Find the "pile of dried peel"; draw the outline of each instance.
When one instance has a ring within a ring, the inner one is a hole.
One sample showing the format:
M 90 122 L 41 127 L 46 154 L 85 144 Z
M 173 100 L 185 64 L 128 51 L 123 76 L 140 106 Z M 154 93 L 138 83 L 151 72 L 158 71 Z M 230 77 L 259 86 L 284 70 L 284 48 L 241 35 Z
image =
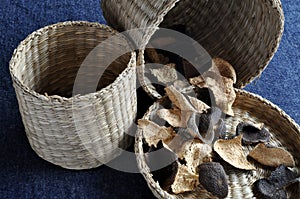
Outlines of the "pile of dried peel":
M 158 151 L 163 148 L 168 153 L 175 157 L 170 169 L 168 167 L 168 180 L 164 179 L 162 180 L 153 172 L 154 178 L 158 180 L 162 188 L 171 193 L 178 194 L 193 191 L 199 186 L 208 190 L 214 195 L 220 198 L 225 198 L 228 193 L 228 184 L 226 174 L 221 164 L 217 164 L 213 162 L 213 157 L 216 153 L 225 161 L 237 169 L 246 170 L 256 170 L 253 164 L 249 162 L 243 148 L 243 144 L 258 144 L 248 155 L 261 164 L 273 167 L 279 167 L 280 165 L 291 166 L 296 166 L 291 154 L 287 151 L 281 148 L 273 148 L 267 147 L 265 143 L 269 141 L 269 133 L 263 124 L 242 123 L 237 128 L 236 136 L 231 139 L 226 139 L 223 137 L 226 132 L 226 128 L 224 118 L 234 116 L 234 112 L 232 106 L 236 97 L 234 86 L 236 79 L 236 74 L 233 67 L 227 62 L 219 58 L 215 58 L 211 68 L 206 72 L 200 76 L 189 79 L 190 84 L 198 89 L 209 89 L 214 100 L 211 106 L 190 93 L 184 91 L 190 89 L 185 89 L 189 84 L 176 79 L 176 72 L 173 64 L 168 64 L 161 68 L 152 71 L 155 76 L 161 81 L 168 84 L 164 89 L 171 106 L 167 108 L 163 107 L 156 111 L 157 116 L 166 122 L 166 126 L 161 126 L 152 121 L 142 119 L 138 121 L 139 128 L 142 129 L 145 142 L 150 148 L 150 151 Z M 148 158 L 148 164 L 150 165 L 153 158 Z M 198 175 L 203 171 L 212 171 L 202 173 L 203 177 Z M 158 172 L 163 171 L 162 167 Z M 217 184 L 214 182 L 220 182 L 221 184 Z

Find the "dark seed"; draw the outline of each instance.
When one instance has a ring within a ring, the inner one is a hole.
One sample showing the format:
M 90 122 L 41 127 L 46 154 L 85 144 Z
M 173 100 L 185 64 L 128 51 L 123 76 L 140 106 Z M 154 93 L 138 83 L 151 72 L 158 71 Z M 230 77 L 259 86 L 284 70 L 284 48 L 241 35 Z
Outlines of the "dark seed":
M 243 134 L 243 143 L 246 144 L 252 144 L 262 142 L 268 142 L 270 139 L 270 135 L 269 131 L 265 128 L 263 127 L 261 130 L 254 126 L 250 124 L 245 122 L 240 122 L 242 123 L 239 123 L 236 129 L 236 134 L 238 135 Z
M 202 186 L 208 191 L 210 192 L 217 197 L 222 198 L 223 198 L 227 197 L 228 193 L 228 182 L 226 176 L 226 174 L 223 167 L 220 163 L 214 162 L 207 162 L 209 163 L 204 163 L 198 166 L 199 174 L 199 181 Z
M 276 170 L 272 172 L 270 177 L 258 180 L 253 184 L 253 191 L 256 197 L 260 198 L 271 199 L 283 199 L 287 198 L 287 194 L 284 188 L 287 185 L 292 181 L 297 178 L 297 174 L 293 172 L 285 166 L 281 165 Z
M 157 146 L 156 148 L 152 146 L 146 156 L 146 160 L 149 167 L 152 172 L 154 180 L 159 182 L 160 186 L 166 191 L 170 191 L 172 185 L 175 179 L 176 175 L 178 171 L 178 165 L 177 156 L 171 151 L 163 147 L 163 145 L 161 141 L 160 141 Z M 165 165 L 168 165 L 162 168 L 161 167 Z

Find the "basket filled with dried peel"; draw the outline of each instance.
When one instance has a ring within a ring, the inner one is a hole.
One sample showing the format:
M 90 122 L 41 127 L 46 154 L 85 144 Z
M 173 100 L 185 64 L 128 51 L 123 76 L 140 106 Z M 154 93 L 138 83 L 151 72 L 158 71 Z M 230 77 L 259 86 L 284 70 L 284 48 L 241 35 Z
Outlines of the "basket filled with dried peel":
M 135 146 L 138 166 L 154 195 L 159 198 L 297 198 L 299 194 L 299 177 L 300 159 L 299 155 L 300 127 L 278 107 L 266 99 L 241 89 L 260 75 L 266 67 L 278 48 L 283 31 L 284 19 L 280 0 L 247 0 L 243 1 L 203 0 L 198 1 L 186 0 L 159 0 L 149 1 L 137 0 L 127 1 L 123 0 L 115 1 L 102 0 L 103 12 L 108 24 L 120 31 L 138 29 L 132 40 L 141 50 L 138 55 L 137 66 L 140 84 L 149 95 L 158 100 L 149 109 L 143 118 L 139 120 Z M 185 40 L 170 34 L 161 34 L 164 28 L 186 35 L 201 46 L 206 52 L 192 45 L 187 47 Z M 199 56 L 191 56 L 195 52 L 200 52 Z M 208 55 L 214 58 L 203 60 Z
M 137 156 L 138 165 L 150 188 L 158 198 L 283 198 L 299 196 L 299 170 L 300 166 L 299 147 L 299 127 L 292 119 L 276 106 L 270 102 L 258 96 L 233 87 L 235 73 L 230 72 L 232 67 L 226 69 L 223 67 L 221 71 L 227 71 L 227 73 L 216 74 L 212 71 L 208 71 L 198 77 L 190 78 L 190 82 L 178 84 L 178 80 L 165 87 L 166 96 L 151 106 L 143 118 L 138 122 L 139 126 L 136 137 L 135 151 Z M 227 62 L 216 60 L 219 66 L 230 66 Z M 177 85 L 185 85 L 184 89 Z

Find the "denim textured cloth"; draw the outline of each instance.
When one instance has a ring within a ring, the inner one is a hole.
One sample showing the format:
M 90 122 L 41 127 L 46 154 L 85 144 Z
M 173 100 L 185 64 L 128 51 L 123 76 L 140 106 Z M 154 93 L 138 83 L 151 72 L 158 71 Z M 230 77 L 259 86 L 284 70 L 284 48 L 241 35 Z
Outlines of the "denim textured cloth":
M 74 20 L 84 20 L 105 23 L 101 10 L 99 0 L 80 1 L 76 0 L 2 0 L 0 4 L 0 126 L 0 198 L 111 198 L 154 198 L 141 174 L 131 174 L 117 171 L 106 166 L 102 166 L 96 169 L 84 171 L 70 171 L 51 164 L 38 157 L 29 146 L 19 112 L 16 98 L 9 73 L 8 64 L 14 50 L 27 35 L 38 29 L 47 25 L 63 21 Z M 285 30 L 280 47 L 274 58 L 260 78 L 246 87 L 247 90 L 260 95 L 278 105 L 298 123 L 300 122 L 300 80 L 300 5 L 298 1 L 290 0 L 282 0 L 285 17 Z

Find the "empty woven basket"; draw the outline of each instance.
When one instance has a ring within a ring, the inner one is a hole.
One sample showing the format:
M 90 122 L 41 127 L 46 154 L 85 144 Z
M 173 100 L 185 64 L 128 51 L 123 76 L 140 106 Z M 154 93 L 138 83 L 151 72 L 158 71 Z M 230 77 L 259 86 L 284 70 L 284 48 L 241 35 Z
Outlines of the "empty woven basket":
M 236 130 L 236 126 L 241 122 L 263 122 L 271 134 L 271 144 L 275 146 L 285 147 L 294 157 L 298 171 L 300 171 L 300 151 L 299 147 L 300 143 L 300 128 L 292 119 L 276 106 L 270 102 L 258 96 L 236 88 L 237 97 L 233 107 L 235 115 L 234 117 L 227 118 L 226 123 L 227 131 L 234 134 Z M 137 157 L 137 162 L 141 172 L 142 173 L 154 195 L 158 198 L 190 198 L 194 199 L 205 198 L 217 198 L 205 190 L 198 187 L 195 191 L 177 195 L 168 193 L 161 188 L 158 182 L 154 181 L 149 167 L 146 162 L 146 155 L 143 150 L 143 131 L 139 127 L 136 137 L 135 150 Z M 244 171 L 228 166 L 225 169 L 229 183 L 229 193 L 227 198 L 255 198 L 252 189 L 252 185 L 256 180 L 269 176 L 271 171 L 267 169 L 262 169 L 262 167 L 257 167 L 257 170 L 253 171 Z M 148 112 L 145 114 L 144 119 L 148 119 L 152 120 L 157 117 L 156 112 L 160 106 L 158 102 L 149 108 Z M 298 198 L 296 191 L 289 193 L 292 198 Z
M 236 84 L 236 88 L 242 88 L 256 77 L 260 75 L 272 58 L 278 47 L 283 31 L 284 18 L 280 0 L 196 0 L 129 0 L 102 0 L 103 13 L 109 25 L 120 31 L 140 28 L 140 34 L 135 35 L 134 41 L 142 48 L 147 46 L 149 40 L 156 30 L 155 27 L 169 28 L 179 24 L 186 25 L 186 34 L 201 44 L 212 57 L 220 57 L 230 62 L 236 69 L 238 80 Z M 155 97 L 161 97 L 156 91 L 144 81 L 144 65 L 143 52 L 138 60 L 139 69 L 138 74 L 141 84 L 148 93 Z
M 102 66 L 101 62 L 97 64 L 97 59 L 90 61 L 84 60 L 93 52 L 96 57 L 107 56 L 114 56 L 114 49 L 121 49 L 127 47 L 124 41 L 119 43 L 113 42 L 105 46 L 102 50 L 107 53 L 103 55 L 98 51 L 93 51 L 99 44 L 117 33 L 107 26 L 93 23 L 79 21 L 77 22 L 64 22 L 48 26 L 36 31 L 27 37 L 16 49 L 10 63 L 10 70 L 19 105 L 20 111 L 28 139 L 34 151 L 45 160 L 68 169 L 86 169 L 96 167 L 111 160 L 122 152 L 121 148 L 127 148 L 132 141 L 127 134 L 135 120 L 136 114 L 136 60 L 135 53 L 128 53 L 120 57 L 110 65 L 92 91 L 90 87 L 95 78 L 93 71 Z M 77 92 L 75 96 L 71 95 L 80 70 L 83 81 L 77 86 L 81 88 L 82 93 Z M 88 70 L 81 70 L 84 63 Z

